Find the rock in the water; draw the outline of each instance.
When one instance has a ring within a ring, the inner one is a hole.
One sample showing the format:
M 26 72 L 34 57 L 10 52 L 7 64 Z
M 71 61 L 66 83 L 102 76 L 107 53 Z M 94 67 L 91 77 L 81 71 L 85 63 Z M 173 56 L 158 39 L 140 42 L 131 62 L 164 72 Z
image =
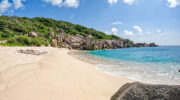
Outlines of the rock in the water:
M 150 47 L 156 47 L 158 46 L 154 43 L 150 43 L 149 46 Z
M 38 36 L 39 35 L 35 32 L 31 32 L 27 35 L 30 37 L 32 37 L 37 38 Z
M 55 39 L 53 39 L 51 45 L 53 47 L 57 47 L 57 40 Z
M 154 85 L 144 84 L 136 82 L 134 83 L 130 83 L 126 84 L 119 89 L 111 98 L 111 100 L 180 100 L 180 85 L 173 85 L 175 86 L 167 85 Z

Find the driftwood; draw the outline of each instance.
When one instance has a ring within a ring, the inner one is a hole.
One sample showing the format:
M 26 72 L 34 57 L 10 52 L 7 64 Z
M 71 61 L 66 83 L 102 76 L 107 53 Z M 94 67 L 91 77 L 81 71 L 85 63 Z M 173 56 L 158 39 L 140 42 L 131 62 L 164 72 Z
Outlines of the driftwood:
M 48 53 L 49 52 L 43 51 L 34 50 L 30 49 L 26 49 L 28 50 L 17 50 L 17 52 L 25 54 L 36 55 L 40 55 Z

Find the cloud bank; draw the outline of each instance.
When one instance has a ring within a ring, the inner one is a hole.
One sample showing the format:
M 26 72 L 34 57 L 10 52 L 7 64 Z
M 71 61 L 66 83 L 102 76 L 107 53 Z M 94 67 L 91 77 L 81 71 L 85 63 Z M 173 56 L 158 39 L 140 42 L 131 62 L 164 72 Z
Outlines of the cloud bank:
M 123 2 L 129 4 L 130 5 L 135 4 L 133 3 L 137 0 L 123 0 Z
M 13 0 L 12 2 L 8 2 L 11 0 L 2 0 L 0 3 L 0 14 L 3 13 L 7 12 L 11 7 L 12 9 L 11 10 L 12 13 L 15 8 L 15 10 L 16 10 L 24 7 L 23 2 L 27 1 L 25 0 Z M 13 6 L 14 8 L 13 10 Z
M 79 0 L 43 0 L 44 2 L 49 3 L 54 6 L 62 7 L 63 6 L 71 7 L 76 8 L 79 6 Z
M 18 9 L 24 7 L 23 3 L 21 3 L 27 1 L 25 0 L 13 0 L 14 5 L 15 9 Z
M 134 35 L 133 31 L 125 30 L 124 33 L 124 35 L 130 36 Z
M 119 1 L 117 0 L 108 0 L 108 3 L 111 5 L 115 4 Z
M 180 0 L 166 0 L 168 3 L 168 7 L 172 8 L 176 8 L 175 7 L 180 5 Z M 132 5 L 137 1 L 139 0 L 122 0 L 123 2 L 127 4 Z M 110 5 L 117 4 L 119 0 L 107 0 Z
M 155 31 L 158 32 L 158 33 L 162 31 L 159 29 Z
M 0 3 L 0 14 L 5 12 L 13 5 L 7 0 L 2 0 Z
M 140 26 L 136 25 L 133 26 L 133 27 L 137 32 L 139 35 L 142 35 L 142 28 Z
M 118 35 L 118 29 L 114 27 L 111 29 L 113 35 Z
M 180 5 L 180 0 L 167 0 L 168 4 L 168 5 L 170 8 L 174 8 L 179 5 Z

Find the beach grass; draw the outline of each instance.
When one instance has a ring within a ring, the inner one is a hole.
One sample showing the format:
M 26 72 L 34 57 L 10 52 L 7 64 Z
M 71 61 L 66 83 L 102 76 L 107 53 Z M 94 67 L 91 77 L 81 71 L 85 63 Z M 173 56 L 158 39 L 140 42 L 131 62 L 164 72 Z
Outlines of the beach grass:
M 14 47 L 19 46 L 23 47 L 24 46 L 28 46 L 24 44 L 11 43 L 0 43 L 0 46 L 5 46 Z

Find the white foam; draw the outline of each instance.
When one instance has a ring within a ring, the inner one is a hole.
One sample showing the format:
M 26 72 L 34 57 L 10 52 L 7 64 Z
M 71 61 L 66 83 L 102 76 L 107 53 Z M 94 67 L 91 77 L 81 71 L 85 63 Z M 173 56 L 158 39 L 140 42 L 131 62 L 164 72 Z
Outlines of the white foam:
M 95 63 L 97 64 L 97 68 L 98 70 L 106 73 L 109 74 L 117 76 L 126 77 L 130 79 L 142 82 L 156 84 L 163 84 L 176 85 L 180 85 L 180 74 L 178 71 L 180 67 L 180 65 L 171 63 L 165 64 L 157 63 L 159 64 L 147 63 L 143 63 L 128 61 L 124 61 L 112 60 L 105 58 L 100 57 L 80 52 L 82 53 L 76 53 L 75 56 L 88 62 Z

